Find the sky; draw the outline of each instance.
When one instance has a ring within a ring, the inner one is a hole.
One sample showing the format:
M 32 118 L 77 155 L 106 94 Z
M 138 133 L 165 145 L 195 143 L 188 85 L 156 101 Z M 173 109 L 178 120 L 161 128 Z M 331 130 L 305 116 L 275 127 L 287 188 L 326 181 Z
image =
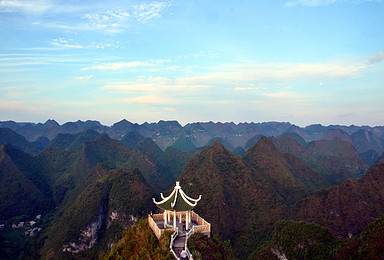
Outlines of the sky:
M 51 118 L 62 124 L 79 120 L 97 120 L 108 126 L 123 119 L 137 123 L 176 120 L 183 124 L 195 122 L 252 122 L 283 121 L 302 126 L 318 123 L 325 125 L 335 124 L 348 125 L 384 125 L 384 0 L 198 0 L 131 1 L 124 0 L 0 0 L 0 121 L 41 122 Z

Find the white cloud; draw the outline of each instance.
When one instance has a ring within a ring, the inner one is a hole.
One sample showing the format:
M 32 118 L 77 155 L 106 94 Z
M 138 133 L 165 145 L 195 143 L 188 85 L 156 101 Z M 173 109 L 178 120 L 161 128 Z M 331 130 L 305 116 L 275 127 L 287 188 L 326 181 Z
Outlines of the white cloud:
M 89 21 L 85 29 L 100 30 L 111 33 L 118 33 L 122 32 L 124 28 L 128 27 L 134 22 L 144 22 L 148 20 L 161 17 L 166 7 L 170 6 L 170 4 L 165 2 L 158 2 L 155 1 L 148 3 L 145 2 L 125 9 L 114 9 L 86 14 L 83 17 Z
M 370 57 L 366 57 L 366 60 L 367 58 L 369 64 L 371 64 L 378 63 L 384 61 L 384 52 L 380 51 L 374 56 Z
M 68 48 L 81 49 L 85 48 L 81 45 L 79 44 L 73 44 L 72 41 L 74 40 L 67 40 L 60 38 L 58 39 L 53 39 L 51 43 L 54 46 L 62 48 Z
M 125 103 L 131 103 L 146 104 L 159 105 L 163 105 L 179 103 L 181 101 L 170 97 L 164 97 L 152 95 L 148 95 L 146 96 L 141 96 L 130 98 L 126 98 L 122 100 Z
M 145 21 L 153 18 L 157 18 L 162 16 L 162 14 L 163 10 L 170 4 L 168 4 L 164 2 L 158 2 L 154 1 L 150 3 L 142 3 L 139 5 L 134 6 L 133 15 L 137 20 L 138 21 Z
M 82 70 L 88 70 L 92 69 L 103 70 L 118 70 L 135 67 L 148 66 L 153 66 L 153 64 L 139 61 L 136 61 L 132 62 L 123 62 L 111 63 L 107 63 L 102 65 L 98 65 L 89 67 L 82 68 Z
M 84 17 L 89 20 L 88 28 L 91 29 L 102 30 L 110 32 L 116 33 L 121 31 L 121 27 L 124 27 L 127 22 L 131 16 L 128 12 L 124 10 L 119 9 L 117 10 L 108 10 L 104 12 L 102 12 L 87 14 Z
M 133 81 L 123 82 L 109 83 L 103 87 L 103 89 L 112 91 L 116 91 L 120 93 L 130 93 L 136 91 L 151 93 L 155 91 L 169 91 L 176 92 L 181 94 L 186 93 L 190 94 L 191 92 L 195 92 L 200 89 L 208 88 L 210 86 L 207 84 L 203 84 L 200 82 L 198 77 L 183 77 L 177 78 L 153 77 L 148 77 L 142 76 Z
M 53 5 L 52 4 L 50 0 L 1 0 L 0 3 L 0 12 L 19 12 L 37 14 L 45 12 L 51 9 Z
M 300 6 L 313 7 L 324 6 L 337 3 L 349 3 L 368 2 L 383 2 L 383 0 L 290 0 L 285 3 L 284 6 L 289 7 Z
M 268 88 L 262 87 L 235 87 L 235 90 L 238 91 L 254 91 L 261 90 L 265 90 Z
M 23 112 L 28 111 L 41 111 L 45 109 L 43 107 L 27 105 L 20 101 L 14 101 L 0 100 L 0 110 L 9 111 L 19 111 Z
M 172 107 L 168 107 L 163 109 L 166 111 L 171 112 L 178 112 L 178 110 Z
M 129 81 L 110 82 L 103 86 L 102 89 L 122 94 L 141 92 L 148 96 L 154 93 L 171 92 L 176 96 L 200 94 L 204 91 L 215 88 L 222 90 L 227 89 L 233 89 L 238 92 L 255 91 L 263 92 L 274 85 L 302 83 L 335 82 L 358 77 L 361 75 L 361 70 L 365 68 L 362 64 L 350 62 L 327 62 L 325 63 L 320 63 L 302 64 L 298 63 L 232 64 L 205 68 L 206 72 L 194 72 L 195 76 L 187 76 L 183 75 L 171 78 L 165 77 L 160 77 L 142 76 Z M 91 67 L 97 69 L 109 69 L 123 67 L 117 64 L 106 64 L 104 65 Z
M 311 98 L 311 96 L 300 94 L 285 92 L 277 92 L 273 93 L 264 93 L 260 95 L 275 99 L 306 99 Z
M 88 75 L 86 76 L 81 76 L 75 77 L 75 79 L 80 80 L 87 80 L 92 78 L 94 76 L 92 75 Z

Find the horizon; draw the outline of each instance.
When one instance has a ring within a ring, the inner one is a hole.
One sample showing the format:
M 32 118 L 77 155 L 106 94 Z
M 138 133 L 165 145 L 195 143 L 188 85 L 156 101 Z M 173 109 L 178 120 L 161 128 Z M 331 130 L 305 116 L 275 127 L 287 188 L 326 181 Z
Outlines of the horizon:
M 153 0 L 111 1 L 8 0 L 0 2 L 0 29 L 5 38 L 0 44 L 0 121 L 41 122 L 53 117 L 58 122 L 72 122 L 93 118 L 107 126 L 126 118 L 133 122 L 157 122 L 161 118 L 166 121 L 176 120 L 183 125 L 193 122 L 287 122 L 301 127 L 314 124 L 372 126 L 384 125 L 383 105 L 384 37 L 384 0 L 327 0 L 229 1 L 213 2 L 201 1 Z
M 345 127 L 368 127 L 372 128 L 377 127 L 384 127 L 384 125 L 363 125 L 349 124 L 351 125 L 336 124 L 324 125 L 319 123 L 315 123 L 303 126 L 302 125 L 298 125 L 288 121 L 264 121 L 260 122 L 246 121 L 241 122 L 229 121 L 221 122 L 223 121 L 198 121 L 192 122 L 182 123 L 177 120 L 165 120 L 151 121 L 137 122 L 131 121 L 127 119 L 122 119 L 112 123 L 113 124 L 106 124 L 98 120 L 89 119 L 85 120 L 80 120 L 61 122 L 51 118 L 44 121 L 38 122 L 19 121 L 9 120 L 0 120 L 0 123 L 5 122 L 14 122 L 20 124 L 44 124 L 50 121 L 54 121 L 61 126 L 67 123 L 86 122 L 88 121 L 97 122 L 106 127 L 111 127 L 115 124 L 125 120 L 133 124 L 143 125 L 144 124 L 157 124 L 162 121 L 167 122 L 176 122 L 183 127 L 189 124 L 206 123 L 211 123 L 218 124 L 216 123 L 226 124 L 230 124 L 232 123 L 236 125 L 243 124 L 249 124 L 278 123 L 285 123 L 302 128 L 304 128 L 315 125 L 320 125 L 324 127 L 340 126 Z

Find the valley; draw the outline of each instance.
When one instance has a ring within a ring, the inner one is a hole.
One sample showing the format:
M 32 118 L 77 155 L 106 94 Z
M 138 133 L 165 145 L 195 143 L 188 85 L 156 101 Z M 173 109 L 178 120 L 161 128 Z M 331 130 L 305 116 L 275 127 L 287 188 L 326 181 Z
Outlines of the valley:
M 339 259 L 343 257 L 362 257 L 380 254 L 374 244 L 383 238 L 382 218 L 384 213 L 384 127 L 311 125 L 303 128 L 284 122 L 244 123 L 193 123 L 182 126 L 176 121 L 138 124 L 123 120 L 110 126 L 105 126 L 96 121 L 69 122 L 62 125 L 52 120 L 43 123 L 19 123 L 11 121 L 0 122 L 0 244 L 5 258 L 48 259 L 88 259 L 110 254 L 115 257 L 122 252 L 116 249 L 131 239 L 137 240 L 137 234 L 145 236 L 149 244 L 139 244 L 143 248 L 149 248 L 154 256 L 167 258 L 168 254 L 153 239 L 142 220 L 151 212 L 158 211 L 151 198 L 158 198 L 160 192 L 169 193 L 176 181 L 180 181 L 185 191 L 193 197 L 202 194 L 202 199 L 194 210 L 212 224 L 212 232 L 217 238 L 205 242 L 210 245 L 209 250 L 198 247 L 205 238 L 197 237 L 193 240 L 197 251 L 215 255 L 215 250 L 225 250 L 225 258 L 252 259 L 275 258 L 279 255 L 285 255 L 289 258 L 303 257 L 308 260 L 314 257 Z M 35 219 L 38 214 L 42 216 L 38 223 L 40 230 L 33 235 L 16 234 L 11 226 Z M 132 249 L 127 255 L 141 249 L 131 245 Z M 283 241 L 281 237 L 290 237 L 290 241 Z

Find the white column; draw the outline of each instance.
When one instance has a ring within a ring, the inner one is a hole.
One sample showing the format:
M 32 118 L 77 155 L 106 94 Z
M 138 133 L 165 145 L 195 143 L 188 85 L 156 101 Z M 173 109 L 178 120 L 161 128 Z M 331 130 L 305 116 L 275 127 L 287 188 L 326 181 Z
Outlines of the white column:
M 163 214 L 164 224 L 164 228 L 167 223 L 167 216 L 166 209 Z
M 182 212 L 180 212 L 179 215 L 179 223 L 182 223 Z
M 191 214 L 191 209 L 189 212 L 189 222 L 191 225 L 192 228 Z
M 177 219 L 176 216 L 176 211 L 174 211 L 174 219 L 173 222 L 175 230 L 177 225 L 176 224 Z
M 189 211 L 190 213 L 189 209 L 186 213 L 186 230 L 190 229 L 189 228 Z

